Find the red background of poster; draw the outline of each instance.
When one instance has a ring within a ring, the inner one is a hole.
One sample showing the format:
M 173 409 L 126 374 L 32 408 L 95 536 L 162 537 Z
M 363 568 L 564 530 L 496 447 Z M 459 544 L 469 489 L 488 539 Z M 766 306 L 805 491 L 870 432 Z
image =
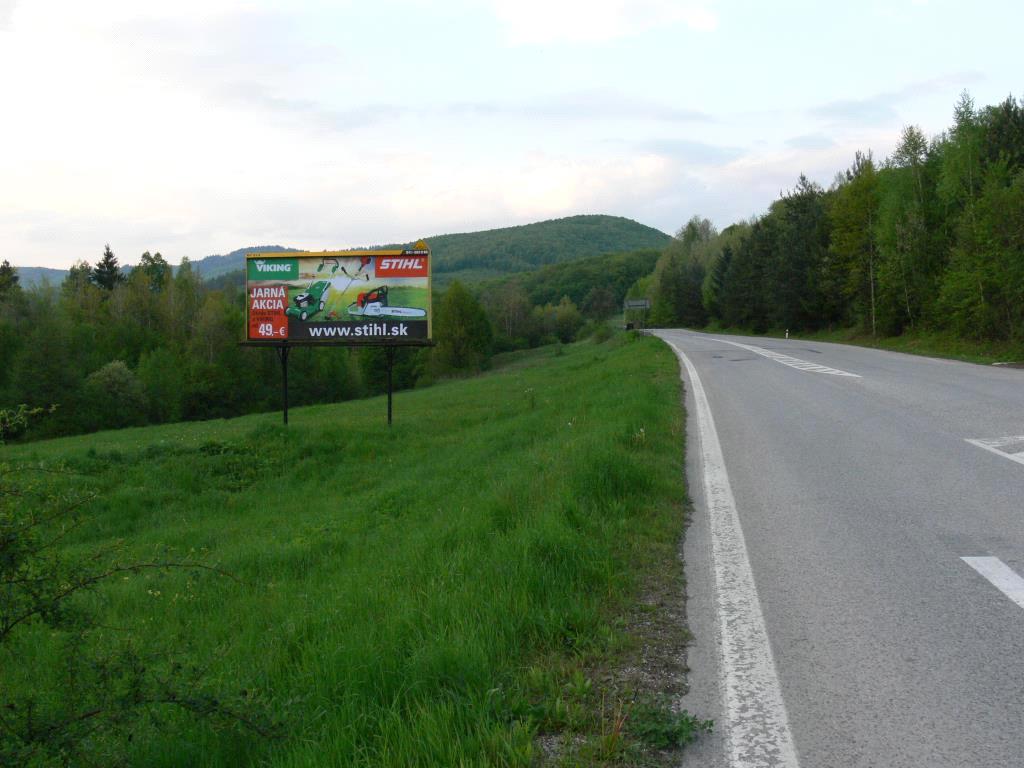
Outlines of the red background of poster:
M 267 286 L 258 285 L 250 287 L 249 295 L 248 332 L 248 338 L 256 340 L 267 339 L 286 339 L 288 335 L 288 323 L 285 311 L 287 306 L 288 294 L 287 288 L 283 286 L 272 286 L 282 290 L 283 295 L 280 300 L 281 309 L 272 309 L 258 308 L 253 305 L 259 301 L 267 301 L 267 297 L 256 297 L 252 295 L 258 291 L 265 291 Z

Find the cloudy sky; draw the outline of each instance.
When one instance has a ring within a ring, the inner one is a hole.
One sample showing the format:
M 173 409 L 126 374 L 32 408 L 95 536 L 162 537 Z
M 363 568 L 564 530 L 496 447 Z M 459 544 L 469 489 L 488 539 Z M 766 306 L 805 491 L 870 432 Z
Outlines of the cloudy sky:
M 97 260 L 108 241 L 123 262 L 134 263 L 143 250 L 160 250 L 172 263 L 255 244 L 339 248 L 526 223 L 581 213 L 619 214 L 672 233 L 695 213 L 723 226 L 758 213 L 803 172 L 826 186 L 860 148 L 886 157 L 905 123 L 915 123 L 931 135 L 949 127 L 954 101 L 967 88 L 980 106 L 1024 93 L 1019 37 L 1024 4 L 1012 1 L 898 0 L 740 2 L 736 0 L 308 0 L 233 2 L 226 0 L 0 0 L 0 256 L 20 265 L 65 267 L 77 259 Z

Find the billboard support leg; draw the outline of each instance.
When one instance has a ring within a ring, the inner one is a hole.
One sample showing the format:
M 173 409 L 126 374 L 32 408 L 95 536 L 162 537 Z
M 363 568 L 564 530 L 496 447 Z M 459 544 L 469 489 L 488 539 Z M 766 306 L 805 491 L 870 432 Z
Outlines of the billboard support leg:
M 283 422 L 286 427 L 288 424 L 288 408 L 289 404 L 288 393 L 288 366 L 289 348 L 286 343 L 276 348 L 282 367 L 282 390 L 283 412 Z
M 387 421 L 389 428 L 392 423 L 392 405 L 393 383 L 393 367 L 395 352 L 395 348 L 390 346 L 386 348 L 387 372 Z

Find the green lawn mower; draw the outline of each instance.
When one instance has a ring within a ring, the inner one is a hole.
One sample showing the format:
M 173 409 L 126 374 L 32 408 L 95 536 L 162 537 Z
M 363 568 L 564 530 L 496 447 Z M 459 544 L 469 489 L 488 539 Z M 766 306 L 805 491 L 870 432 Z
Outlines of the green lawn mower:
M 293 298 L 294 306 L 288 307 L 286 315 L 305 321 L 310 317 L 324 310 L 331 287 L 331 282 L 327 280 L 317 280 L 310 284 L 304 291 Z

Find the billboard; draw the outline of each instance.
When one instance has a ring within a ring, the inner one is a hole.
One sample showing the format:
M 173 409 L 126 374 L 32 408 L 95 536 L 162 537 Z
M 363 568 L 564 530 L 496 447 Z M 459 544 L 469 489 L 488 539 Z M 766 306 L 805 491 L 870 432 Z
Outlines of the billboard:
M 400 250 L 374 250 L 249 253 L 246 259 L 247 337 L 249 341 L 286 341 L 373 344 L 410 342 L 414 344 L 428 341 L 431 337 L 430 248 L 421 241 L 412 248 Z

